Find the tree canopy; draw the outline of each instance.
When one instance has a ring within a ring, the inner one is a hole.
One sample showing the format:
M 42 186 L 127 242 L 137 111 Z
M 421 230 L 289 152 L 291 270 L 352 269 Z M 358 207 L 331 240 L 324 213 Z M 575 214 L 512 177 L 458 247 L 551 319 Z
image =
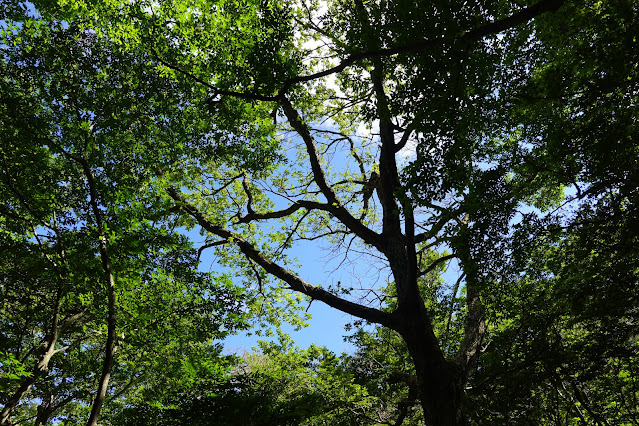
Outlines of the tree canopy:
M 245 414 L 247 424 L 499 424 L 633 424 L 639 420 L 637 355 L 639 150 L 637 128 L 639 4 L 630 0 L 580 2 L 567 0 L 450 2 L 334 0 L 233 0 L 99 1 L 77 0 L 21 2 L 3 11 L 0 122 L 2 272 L 2 381 L 3 423 L 32 416 L 40 425 L 56 416 L 95 425 L 104 403 L 104 421 L 215 424 Z M 356 353 L 339 357 L 322 348 L 296 349 L 285 336 L 242 360 L 224 358 L 212 341 L 244 326 L 249 316 L 278 327 L 283 320 L 301 323 L 298 303 L 316 300 L 355 317 Z M 347 261 L 369 262 L 385 282 L 355 278 L 334 284 L 325 276 L 303 277 L 297 270 L 295 249 L 311 241 Z M 209 249 L 229 274 L 198 273 L 199 255 Z M 206 242 L 195 248 L 184 235 L 189 228 L 198 228 Z M 234 411 L 241 403 L 254 407 L 241 414 Z

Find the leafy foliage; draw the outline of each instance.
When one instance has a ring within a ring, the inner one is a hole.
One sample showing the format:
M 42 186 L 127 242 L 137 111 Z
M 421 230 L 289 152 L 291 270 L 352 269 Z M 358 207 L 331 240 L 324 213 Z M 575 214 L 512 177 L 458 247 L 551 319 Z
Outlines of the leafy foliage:
M 160 190 L 162 182 L 156 175 L 163 162 L 177 162 L 182 147 L 159 135 L 188 140 L 201 124 L 186 107 L 165 110 L 169 86 L 156 96 L 141 79 L 150 79 L 154 76 L 136 72 L 137 58 L 111 49 L 104 41 L 74 25 L 28 20 L 17 25 L 9 23 L 3 30 L 3 98 L 0 108 L 2 127 L 0 158 L 2 165 L 0 189 L 1 196 L 2 286 L 3 305 L 1 312 L 3 365 L 34 371 L 29 374 L 16 374 L 13 368 L 3 378 L 2 399 L 6 409 L 30 392 L 27 399 L 14 414 L 23 420 L 38 401 L 37 421 L 43 423 L 53 416 L 75 423 L 85 416 L 100 369 L 106 331 L 107 291 L 104 286 L 104 259 L 98 245 L 100 232 L 105 234 L 117 293 L 118 364 L 111 374 L 114 401 L 133 388 L 167 377 L 167 366 L 188 354 L 205 351 L 215 361 L 220 349 L 211 349 L 211 341 L 244 324 L 240 293 L 227 277 L 197 272 L 197 253 L 168 214 L 170 206 Z M 153 152 L 145 148 L 148 141 L 157 141 Z
M 637 141 L 637 5 L 633 1 L 441 2 L 335 0 L 331 1 L 75 1 L 35 1 L 36 13 L 24 5 L 3 11 L 1 134 L 1 241 L 13 250 L 1 253 L 3 265 L 2 351 L 5 364 L 18 368 L 10 379 L 25 384 L 45 376 L 39 368 L 30 379 L 20 366 L 37 363 L 36 347 L 45 340 L 52 354 L 63 344 L 76 351 L 74 356 L 51 358 L 51 381 L 35 390 L 79 401 L 87 401 L 88 389 L 69 389 L 68 382 L 91 383 L 92 375 L 66 381 L 58 371 L 95 372 L 104 318 L 113 298 L 99 284 L 104 268 L 106 238 L 117 282 L 121 350 L 112 383 L 121 391 L 106 410 L 121 422 L 213 422 L 232 415 L 245 422 L 296 423 L 421 421 L 409 401 L 419 400 L 426 424 L 503 423 L 633 423 L 637 417 L 637 202 L 639 169 Z M 232 367 L 208 341 L 242 323 L 245 314 L 260 313 L 259 323 L 304 322 L 293 309 L 303 298 L 320 301 L 378 327 L 356 332 L 357 354 L 339 359 L 323 349 L 298 350 L 284 337 Z M 346 262 L 364 257 L 388 280 L 386 290 L 367 276 L 332 285 L 323 277 L 302 278 L 295 270 L 294 251 L 310 240 L 331 249 Z M 198 257 L 179 230 L 197 226 L 229 275 L 215 277 L 194 271 Z M 161 384 L 170 389 L 155 396 L 150 389 Z M 81 402 L 69 416 L 82 416 Z M 443 273 L 458 266 L 459 277 Z M 76 317 L 68 327 L 55 322 Z

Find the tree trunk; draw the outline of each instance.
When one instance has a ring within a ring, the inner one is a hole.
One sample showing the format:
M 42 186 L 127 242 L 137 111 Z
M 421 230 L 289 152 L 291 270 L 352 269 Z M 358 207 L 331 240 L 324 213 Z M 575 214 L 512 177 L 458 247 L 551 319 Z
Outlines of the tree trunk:
M 0 425 L 7 425 L 11 424 L 10 419 L 12 411 L 16 408 L 22 399 L 29 391 L 38 378 L 48 373 L 48 366 L 51 358 L 55 353 L 55 346 L 58 336 L 57 331 L 51 335 L 49 340 L 47 341 L 45 350 L 32 372 L 31 376 L 26 378 L 15 393 L 11 397 L 7 402 L 0 413 Z
M 461 372 L 455 363 L 446 360 L 432 331 L 432 327 L 424 309 L 424 313 L 415 312 L 402 315 L 402 327 L 399 331 L 407 345 L 408 350 L 415 365 L 419 396 L 427 426 L 451 426 L 464 424 L 461 408 L 461 398 L 464 385 Z
M 96 426 L 101 408 L 104 402 L 117 348 L 116 343 L 116 324 L 117 320 L 116 315 L 116 294 L 115 281 L 108 249 L 106 233 L 106 228 L 98 202 L 98 193 L 95 181 L 94 176 L 86 159 L 80 157 L 75 159 L 81 164 L 86 176 L 89 190 L 89 201 L 98 230 L 99 250 L 103 268 L 108 299 L 107 338 L 101 376 L 88 421 L 86 426 Z
M 101 408 L 104 402 L 112 368 L 114 363 L 115 353 L 117 349 L 115 342 L 116 326 L 116 305 L 115 282 L 110 267 L 110 263 L 107 256 L 105 255 L 103 262 L 109 267 L 105 266 L 108 284 L 108 295 L 109 303 L 107 325 L 108 329 L 104 360 L 101 378 L 98 387 L 93 403 L 90 416 L 87 422 L 87 426 L 96 426 Z M 106 239 L 102 238 L 104 246 L 106 247 Z M 104 252 L 106 255 L 106 248 Z
M 66 320 L 60 328 L 59 325 L 59 317 L 62 294 L 61 286 L 57 292 L 50 326 L 41 356 L 37 363 L 33 368 L 31 376 L 24 379 L 17 391 L 10 397 L 0 413 L 0 425 L 7 425 L 12 424 L 10 419 L 12 411 L 17 407 L 22 399 L 29 391 L 38 378 L 47 374 L 50 360 L 57 352 L 55 347 L 61 332 L 69 325 L 75 321 L 81 314 L 72 317 Z
M 54 403 L 54 395 L 50 395 L 48 399 L 43 399 L 41 403 L 37 408 L 37 414 L 35 422 L 35 426 L 41 426 L 46 424 L 54 409 L 55 408 Z

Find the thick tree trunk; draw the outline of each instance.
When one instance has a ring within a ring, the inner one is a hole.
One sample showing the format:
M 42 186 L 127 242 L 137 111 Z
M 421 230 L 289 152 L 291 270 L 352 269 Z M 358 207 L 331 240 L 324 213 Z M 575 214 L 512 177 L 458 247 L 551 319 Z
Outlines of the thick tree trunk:
M 402 314 L 400 333 L 407 345 L 408 350 L 413 360 L 416 371 L 419 397 L 424 413 L 426 424 L 430 426 L 448 426 L 464 424 L 461 408 L 461 398 L 464 385 L 461 372 L 456 363 L 446 360 L 440 349 L 425 311 L 416 306 L 414 310 Z
M 52 413 L 55 407 L 54 402 L 54 396 L 50 394 L 49 398 L 42 400 L 41 404 L 38 405 L 37 410 L 37 416 L 35 422 L 35 426 L 41 426 L 46 424 Z
M 411 355 L 415 364 L 420 394 L 420 399 L 427 425 L 437 426 L 464 425 L 461 408 L 462 384 L 459 378 L 458 370 L 454 364 L 445 360 L 435 360 L 429 359 L 429 354 L 417 345 L 409 345 Z

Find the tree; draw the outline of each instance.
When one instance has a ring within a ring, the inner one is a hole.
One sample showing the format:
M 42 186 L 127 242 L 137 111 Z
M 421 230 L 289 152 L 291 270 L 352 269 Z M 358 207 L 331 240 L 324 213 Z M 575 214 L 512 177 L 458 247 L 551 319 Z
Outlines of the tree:
M 637 8 L 632 2 L 576 3 L 566 1 L 449 3 L 334 1 L 330 2 L 179 1 L 76 3 L 59 8 L 41 7 L 69 17 L 79 15 L 99 34 L 152 59 L 148 69 L 157 70 L 210 113 L 210 137 L 218 141 L 216 156 L 194 150 L 161 169 L 167 192 L 190 223 L 201 226 L 220 260 L 247 275 L 246 292 L 264 300 L 279 301 L 285 288 L 400 334 L 415 368 L 417 394 L 428 424 L 444 425 L 464 423 L 466 385 L 476 374 L 488 330 L 500 330 L 502 314 L 511 313 L 510 296 L 544 291 L 563 296 L 555 306 L 564 310 L 571 291 L 592 280 L 576 269 L 555 266 L 530 272 L 516 261 L 536 259 L 516 244 L 528 241 L 548 243 L 542 254 L 559 244 L 569 254 L 590 248 L 577 230 L 589 222 L 587 203 L 600 204 L 593 211 L 627 228 L 636 209 L 636 70 L 635 43 Z M 301 240 L 324 241 L 347 258 L 356 251 L 369 255 L 390 277 L 397 303 L 389 313 L 352 285 L 312 284 L 291 270 L 285 251 Z M 461 278 L 449 284 L 449 301 L 462 294 L 463 303 L 453 303 L 453 317 L 464 324 L 454 345 L 446 345 L 418 285 L 419 277 L 450 261 L 462 268 Z M 630 251 L 623 268 L 609 267 L 627 281 L 612 300 L 636 297 L 636 251 Z M 624 302 L 615 306 L 614 318 L 629 318 L 631 326 L 612 345 L 626 344 L 636 321 L 631 306 Z M 226 143 L 252 148 L 222 166 L 219 159 Z M 593 247 L 608 266 L 615 264 L 622 251 Z M 614 289 L 605 285 L 592 299 L 594 315 Z M 544 322 L 520 317 L 520 327 L 539 333 Z M 595 329 L 613 331 L 619 323 L 593 321 Z M 281 161 L 251 168 L 263 158 Z M 567 185 L 574 186 L 577 196 L 563 194 Z M 615 142 L 614 156 L 603 148 Z
M 510 52 L 507 61 L 531 64 L 528 70 L 510 74 L 513 112 L 509 126 L 518 126 L 517 142 L 500 146 L 502 162 L 512 164 L 512 182 L 527 192 L 545 182 L 555 182 L 569 194 L 563 202 L 571 208 L 553 206 L 541 221 L 529 215 L 519 226 L 511 245 L 516 259 L 499 302 L 503 311 L 508 311 L 492 344 L 498 344 L 484 359 L 478 393 L 494 395 L 491 421 L 530 422 L 545 417 L 548 423 L 583 422 L 597 424 L 619 424 L 637 422 L 636 392 L 624 377 L 633 375 L 636 362 L 636 314 L 630 306 L 637 300 L 637 251 L 632 247 L 638 233 L 632 224 L 637 216 L 636 109 L 634 102 L 637 81 L 636 74 L 635 32 L 637 28 L 637 6 L 632 2 L 610 2 L 585 6 L 567 4 L 549 20 L 534 27 L 539 43 L 526 50 Z M 479 403 L 486 407 L 488 400 L 483 396 Z M 508 385 L 492 386 L 503 379 Z M 545 200 L 536 194 L 537 203 Z
M 332 424 L 341 425 L 364 424 L 419 424 L 419 412 L 410 409 L 403 398 L 406 393 L 403 384 L 381 380 L 370 374 L 370 370 L 346 355 L 337 356 L 326 348 L 313 345 L 306 349 L 297 348 L 289 337 L 279 331 L 277 342 L 260 341 L 254 353 L 246 353 L 236 359 L 225 380 L 207 380 L 205 373 L 199 380 L 171 395 L 160 404 L 144 400 L 133 406 L 128 406 L 113 419 L 114 424 L 129 424 L 152 423 L 157 425 L 172 424 L 269 425 L 317 425 Z
M 138 406 L 128 407 L 115 419 L 115 424 L 128 424 L 151 423 L 159 425 L 176 424 L 266 425 L 271 424 L 284 425 L 359 424 L 387 420 L 386 413 L 380 412 L 379 398 L 369 395 L 365 387 L 358 383 L 355 373 L 348 370 L 339 358 L 328 350 L 313 345 L 304 350 L 295 347 L 289 336 L 280 333 L 278 342 L 260 342 L 259 352 L 245 354 L 234 362 L 225 380 L 207 380 L 205 374 L 198 381 L 187 386 L 157 405 L 142 400 Z
M 0 185 L 1 291 L 4 306 L 0 309 L 2 365 L 7 358 L 17 371 L 3 377 L 1 424 L 10 424 L 18 413 L 22 421 L 31 416 L 37 425 L 59 416 L 78 423 L 87 414 L 89 424 L 95 424 L 111 384 L 112 403 L 142 383 L 156 380 L 183 356 L 205 355 L 214 364 L 221 350 L 210 342 L 245 324 L 239 295 L 227 277 L 197 272 L 197 252 L 176 229 L 179 225 L 170 217 L 167 197 L 158 192 L 157 174 L 138 172 L 143 159 L 159 167 L 164 155 L 174 155 L 180 148 L 145 153 L 138 141 L 155 138 L 169 127 L 149 126 L 153 113 L 170 116 L 171 110 L 163 110 L 162 99 L 142 90 L 141 78 L 155 78 L 133 70 L 138 64 L 75 24 L 24 18 L 19 23 L 3 23 L 1 70 L 2 98 L 0 104 Z M 183 118 L 180 131 L 195 131 L 195 127 L 184 128 L 189 111 L 175 107 L 173 119 Z M 176 350 L 181 340 L 189 343 Z M 143 98 L 148 108 L 140 108 Z M 179 369 L 168 377 L 182 374 Z

